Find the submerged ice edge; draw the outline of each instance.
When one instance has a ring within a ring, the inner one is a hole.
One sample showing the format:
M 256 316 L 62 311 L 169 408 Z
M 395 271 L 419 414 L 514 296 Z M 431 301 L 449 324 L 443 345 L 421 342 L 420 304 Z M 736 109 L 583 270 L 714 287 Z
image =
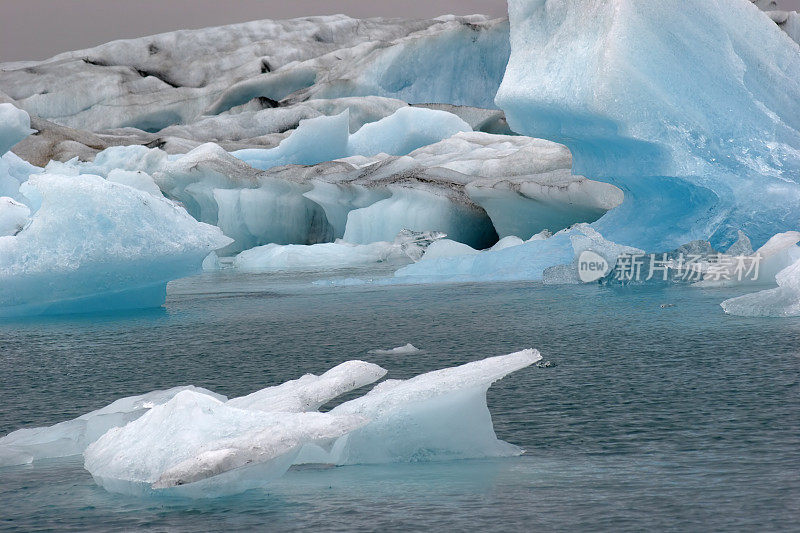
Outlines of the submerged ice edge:
M 343 403 L 324 414 L 316 410 L 335 397 L 380 379 L 387 372 L 375 364 L 350 360 L 318 376 L 312 374 L 232 400 L 203 389 L 183 387 L 118 400 L 107 407 L 51 427 L 18 430 L 0 439 L 0 459 L 8 465 L 83 453 L 87 470 L 99 484 L 110 491 L 139 495 L 169 495 L 193 497 L 213 497 L 263 487 L 296 463 L 359 464 L 431 461 L 517 455 L 523 450 L 496 437 L 486 402 L 486 392 L 493 382 L 542 359 L 538 351 L 530 349 L 418 375 L 406 380 L 385 380 L 361 397 Z

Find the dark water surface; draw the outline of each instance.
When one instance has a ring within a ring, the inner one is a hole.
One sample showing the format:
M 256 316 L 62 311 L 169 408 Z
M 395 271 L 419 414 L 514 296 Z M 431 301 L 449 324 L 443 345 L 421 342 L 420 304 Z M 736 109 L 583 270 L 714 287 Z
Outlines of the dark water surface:
M 498 436 L 528 450 L 521 458 L 424 464 L 294 469 L 267 490 L 211 501 L 149 500 L 110 494 L 95 485 L 77 457 L 0 470 L 0 530 L 126 530 L 139 527 L 163 531 L 212 530 L 345 530 L 408 529 L 469 530 L 762 531 L 797 530 L 800 516 L 800 320 L 739 318 L 724 315 L 718 302 L 741 291 L 668 287 L 620 288 L 526 284 L 332 287 L 312 286 L 306 278 L 209 274 L 173 283 L 165 310 L 120 315 L 23 320 L 0 324 L 0 435 L 23 426 L 47 425 L 75 417 L 124 396 L 191 383 L 233 397 L 310 372 L 319 373 L 344 360 L 360 358 L 383 365 L 394 379 L 533 346 L 557 366 L 522 370 L 493 385 L 488 398 Z M 415 355 L 368 355 L 366 351 L 410 343 L 426 351 Z

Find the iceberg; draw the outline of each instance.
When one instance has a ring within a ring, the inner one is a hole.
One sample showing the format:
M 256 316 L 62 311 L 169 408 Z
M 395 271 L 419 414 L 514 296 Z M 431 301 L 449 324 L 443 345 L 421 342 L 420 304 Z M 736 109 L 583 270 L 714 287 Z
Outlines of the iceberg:
M 188 391 L 225 401 L 225 397 L 204 389 L 192 386 L 185 386 L 155 391 L 146 394 L 118 399 L 109 405 L 76 418 L 47 427 L 25 428 L 14 431 L 0 439 L 0 467 L 28 463 L 45 459 L 73 456 L 82 454 L 86 447 L 112 428 L 123 426 L 129 422 L 136 419 L 152 408 L 165 403 L 181 392 Z
M 185 210 L 166 199 L 92 175 L 69 176 L 42 174 L 33 176 L 19 188 L 29 200 L 34 211 L 29 224 L 16 234 L 0 237 L 0 317 L 100 311 L 157 307 L 165 302 L 167 281 L 199 272 L 204 258 L 212 251 L 231 242 L 218 228 L 197 222 Z
M 455 242 L 446 240 L 435 243 L 430 247 L 421 261 L 404 267 L 395 272 L 395 282 L 419 283 L 493 281 L 546 281 L 553 284 L 579 283 L 577 262 L 582 251 L 589 250 L 601 255 L 612 268 L 619 255 L 641 253 L 642 250 L 622 245 L 606 239 L 589 224 L 580 223 L 551 235 L 547 232 L 542 232 L 525 241 L 517 238 L 508 238 L 489 249 L 480 251 Z
M 407 355 L 419 353 L 423 351 L 408 342 L 406 345 L 400 346 L 390 349 L 374 349 L 369 351 L 368 353 L 378 355 Z
M 593 225 L 605 238 L 647 250 L 670 249 L 695 239 L 709 239 L 717 248 L 733 243 L 740 228 L 759 246 L 775 233 L 795 228 L 799 217 L 800 175 L 800 57 L 797 44 L 766 15 L 746 0 L 611 0 L 509 0 L 511 55 L 496 101 L 513 131 L 562 143 L 572 151 L 574 173 L 617 185 L 625 194 L 625 202 Z
M 101 409 L 49 427 L 21 429 L 0 438 L 0 467 L 23 464 L 38 460 L 83 454 L 85 468 L 99 485 L 112 492 L 143 496 L 217 497 L 265 487 L 296 463 L 349 464 L 443 460 L 520 455 L 523 450 L 497 438 L 486 402 L 486 392 L 493 382 L 542 359 L 538 351 L 531 349 L 426 373 L 407 380 L 384 380 L 363 396 L 340 404 L 326 414 L 316 411 L 334 398 L 380 380 L 387 370 L 365 361 L 347 361 L 319 375 L 310 374 L 230 400 L 205 389 L 189 386 L 122 398 Z M 392 354 L 420 352 L 410 344 L 393 350 Z
M 399 262 L 419 259 L 425 252 L 425 248 L 444 235 L 436 232 L 415 232 L 404 230 L 399 233 L 392 242 L 384 241 L 373 242 L 366 244 L 354 244 L 341 240 L 330 243 L 323 243 L 311 245 L 284 245 L 272 244 L 260 246 L 243 251 L 234 258 L 233 267 L 245 271 L 288 271 L 293 270 L 314 271 L 357 267 L 386 262 Z
M 749 285 L 759 285 L 775 283 L 778 273 L 791 265 L 800 258 L 800 249 L 797 245 L 800 240 L 800 232 L 790 231 L 774 235 L 761 247 L 755 253 L 750 249 L 749 240 L 742 232 L 739 240 L 723 254 L 717 254 L 713 262 L 700 263 L 698 267 L 703 273 L 703 279 L 693 285 L 700 287 L 715 287 Z M 746 239 L 747 243 L 739 244 L 742 239 Z

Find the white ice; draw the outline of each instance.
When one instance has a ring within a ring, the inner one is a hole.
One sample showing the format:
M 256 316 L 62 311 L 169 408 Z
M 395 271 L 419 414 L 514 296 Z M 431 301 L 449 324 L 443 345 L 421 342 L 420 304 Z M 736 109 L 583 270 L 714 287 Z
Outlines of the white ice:
M 265 388 L 245 396 L 231 399 L 226 404 L 232 407 L 269 412 L 303 412 L 316 410 L 331 400 L 347 392 L 375 382 L 384 376 L 387 371 L 379 366 L 368 362 L 355 360 L 343 363 L 334 367 L 320 375 L 307 374 L 298 379 L 286 382 L 280 385 Z
M 583 250 L 591 250 L 601 255 L 613 268 L 619 255 L 625 253 L 640 253 L 641 250 L 615 243 L 606 239 L 589 224 L 576 224 L 551 236 L 546 230 L 525 241 L 515 238 L 503 239 L 490 249 L 479 251 L 451 241 L 441 241 L 431 246 L 421 261 L 401 268 L 395 274 L 396 281 L 416 283 L 433 282 L 503 281 L 519 280 L 544 281 L 555 284 L 564 283 L 578 283 L 577 260 Z
M 210 396 L 185 390 L 164 404 L 153 408 L 138 419 L 122 427 L 111 429 L 85 450 L 85 466 L 97 483 L 110 491 L 141 495 L 157 492 L 196 497 L 210 497 L 233 493 L 264 486 L 284 473 L 291 465 L 303 444 L 328 440 L 339 436 L 363 424 L 365 420 L 356 416 L 339 416 L 317 413 L 271 413 L 236 408 Z
M 381 241 L 364 244 L 354 244 L 341 240 L 330 243 L 323 243 L 311 245 L 286 245 L 270 244 L 249 249 L 240 253 L 234 258 L 233 267 L 245 271 L 312 271 L 338 269 L 364 266 L 387 262 L 406 263 L 420 258 L 431 241 L 435 243 L 440 234 L 409 232 L 401 232 L 391 241 Z
M 780 271 L 775 277 L 778 287 L 729 299 L 722 302 L 721 306 L 726 313 L 733 315 L 753 317 L 793 317 L 800 316 L 800 258 L 797 261 Z

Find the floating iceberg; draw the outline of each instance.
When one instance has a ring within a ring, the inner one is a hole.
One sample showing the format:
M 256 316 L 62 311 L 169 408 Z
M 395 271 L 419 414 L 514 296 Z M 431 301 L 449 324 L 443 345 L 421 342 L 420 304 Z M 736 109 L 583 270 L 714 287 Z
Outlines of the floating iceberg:
M 406 355 L 415 354 L 423 351 L 421 350 L 410 343 L 406 343 L 408 344 L 390 349 L 374 349 L 367 352 L 371 354 L 382 355 Z
M 725 263 L 720 276 L 719 270 L 707 272 L 702 282 L 695 284 L 701 286 L 741 286 L 777 283 L 779 287 L 725 300 L 721 305 L 726 313 L 741 316 L 764 316 L 785 317 L 800 316 L 800 249 L 797 245 L 800 240 L 800 232 L 790 231 L 774 236 L 751 256 L 744 256 L 745 264 L 756 272 L 752 276 L 739 279 L 736 269 L 740 267 L 738 262 Z
M 198 222 L 169 200 L 92 175 L 68 176 L 41 174 L 32 177 L 19 188 L 34 208 L 30 223 L 15 235 L 0 237 L 0 316 L 10 316 L 80 312 L 156 307 L 164 304 L 167 281 L 199 272 L 203 260 L 209 252 L 230 242 L 218 228 Z
M 486 392 L 493 382 L 542 359 L 538 351 L 531 349 L 419 375 L 408 380 L 384 380 L 363 397 L 340 404 L 327 414 L 315 411 L 332 399 L 381 379 L 387 370 L 365 361 L 347 361 L 319 375 L 311 374 L 231 400 L 195 386 L 181 387 L 118 400 L 106 407 L 50 427 L 17 430 L 0 439 L 0 466 L 25 464 L 35 460 L 84 454 L 85 466 L 97 483 L 110 491 L 138 495 L 170 495 L 194 497 L 214 497 L 264 487 L 294 464 L 319 463 L 346 464 L 442 460 L 519 455 L 522 450 L 497 438 L 486 403 Z M 413 346 L 401 347 L 405 354 Z
M 626 253 L 641 253 L 641 250 L 615 243 L 606 239 L 589 224 L 577 224 L 550 236 L 547 231 L 536 235 L 526 241 L 516 238 L 508 238 L 487 250 L 479 251 L 455 242 L 445 240 L 433 244 L 421 261 L 401 268 L 395 274 L 396 281 L 414 283 L 484 281 L 546 281 L 550 283 L 578 283 L 577 259 L 584 250 L 591 250 L 599 254 L 613 267 L 619 255 Z
M 699 267 L 703 273 L 703 279 L 694 284 L 699 287 L 712 287 L 748 285 L 771 284 L 776 281 L 778 273 L 791 265 L 800 258 L 800 249 L 797 245 L 800 240 L 800 232 L 790 231 L 774 235 L 761 247 L 754 253 L 749 245 L 749 240 L 743 233 L 735 245 L 728 249 L 724 255 L 720 254 L 714 258 L 715 262 L 700 263 Z M 743 239 L 747 240 L 746 244 L 739 244 Z

